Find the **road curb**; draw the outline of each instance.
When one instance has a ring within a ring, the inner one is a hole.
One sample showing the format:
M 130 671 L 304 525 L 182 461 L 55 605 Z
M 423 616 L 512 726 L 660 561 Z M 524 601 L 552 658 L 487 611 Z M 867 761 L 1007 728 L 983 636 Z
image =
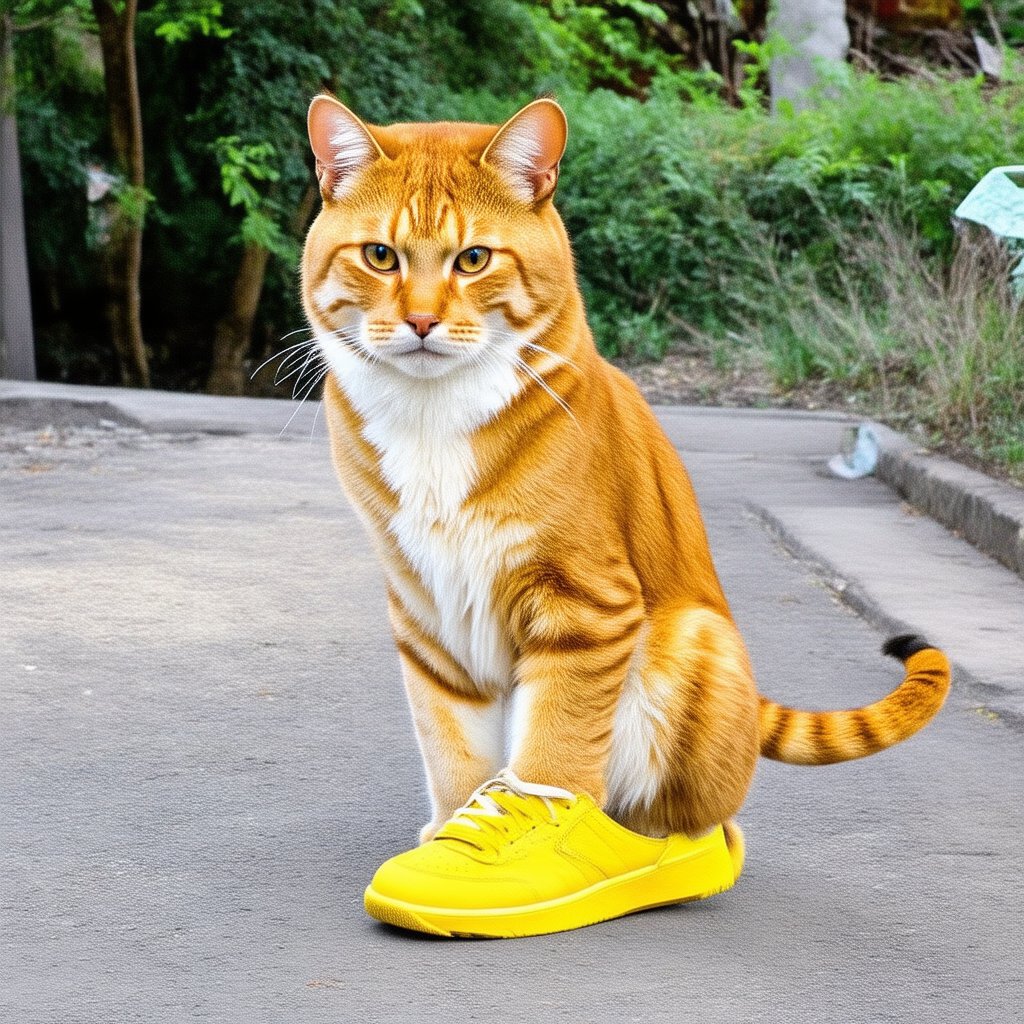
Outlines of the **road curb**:
M 858 615 L 888 637 L 904 634 L 921 633 L 921 629 L 912 623 L 893 615 L 856 580 L 849 578 L 838 565 L 816 548 L 806 543 L 765 506 L 749 502 L 747 510 L 790 555 L 804 563 L 809 569 L 836 598 Z M 1013 694 L 1006 687 L 987 681 L 954 658 L 952 662 L 954 687 L 986 708 L 994 708 L 1005 723 L 1017 733 L 1024 734 L 1024 714 L 1007 703 L 1007 696 Z
M 881 604 L 869 596 L 858 582 L 847 578 L 841 569 L 815 549 L 804 542 L 767 508 L 759 504 L 749 503 L 747 509 L 790 554 L 809 565 L 815 573 L 835 595 L 860 616 L 888 635 L 894 635 L 918 632 L 913 625 L 888 613 Z
M 909 439 L 884 425 L 872 423 L 880 448 L 875 475 L 910 503 L 1019 575 L 1024 577 L 1024 491 L 914 445 Z
M 229 436 L 256 435 L 284 437 L 311 437 L 316 426 L 318 402 L 298 402 L 284 399 L 206 395 L 190 393 L 44 382 L 26 382 L 0 379 L 0 425 L 14 425 L 24 429 L 118 426 L 135 428 L 158 434 L 205 434 Z

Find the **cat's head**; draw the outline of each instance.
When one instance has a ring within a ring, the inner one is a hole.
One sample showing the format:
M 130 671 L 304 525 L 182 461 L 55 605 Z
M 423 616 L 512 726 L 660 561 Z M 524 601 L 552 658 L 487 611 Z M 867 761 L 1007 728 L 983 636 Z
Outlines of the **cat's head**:
M 567 136 L 566 118 L 558 104 L 544 98 L 528 105 L 501 127 L 449 122 L 378 127 L 366 124 L 337 100 L 325 95 L 314 99 L 309 112 L 309 133 L 324 203 L 308 235 L 303 257 L 303 298 L 307 316 L 330 363 L 338 370 L 349 356 L 410 378 L 438 378 L 484 364 L 514 361 L 554 320 L 576 290 L 568 239 L 551 201 Z

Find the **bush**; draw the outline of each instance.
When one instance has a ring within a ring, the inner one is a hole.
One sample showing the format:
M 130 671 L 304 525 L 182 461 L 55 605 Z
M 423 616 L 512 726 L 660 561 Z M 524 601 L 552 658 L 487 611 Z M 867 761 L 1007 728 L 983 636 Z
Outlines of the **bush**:
M 718 336 L 776 308 L 779 279 L 813 275 L 817 285 L 838 296 L 848 289 L 850 279 L 839 280 L 840 239 L 860 230 L 881 211 L 894 223 L 912 226 L 919 254 L 948 257 L 953 240 L 951 210 L 990 167 L 1013 160 L 1024 144 L 1024 112 L 1018 83 L 992 93 L 978 80 L 926 84 L 912 79 L 888 83 L 841 67 L 832 97 L 813 109 L 772 118 L 756 105 L 737 110 L 692 87 L 684 97 L 676 76 L 656 84 L 646 104 L 604 91 L 566 97 L 571 132 L 558 199 L 574 242 L 581 281 L 599 345 L 606 354 L 641 358 L 661 355 L 681 322 Z

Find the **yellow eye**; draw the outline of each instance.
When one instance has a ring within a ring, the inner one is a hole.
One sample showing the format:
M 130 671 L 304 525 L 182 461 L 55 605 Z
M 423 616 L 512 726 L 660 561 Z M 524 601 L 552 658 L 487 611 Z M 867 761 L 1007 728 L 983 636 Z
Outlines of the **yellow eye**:
M 388 246 L 378 243 L 372 243 L 364 246 L 362 251 L 365 260 L 370 267 L 380 272 L 386 273 L 396 271 L 399 266 L 398 257 L 394 250 Z
M 474 246 L 460 253 L 455 260 L 455 269 L 464 274 L 474 274 L 479 272 L 488 264 L 492 251 L 482 246 Z

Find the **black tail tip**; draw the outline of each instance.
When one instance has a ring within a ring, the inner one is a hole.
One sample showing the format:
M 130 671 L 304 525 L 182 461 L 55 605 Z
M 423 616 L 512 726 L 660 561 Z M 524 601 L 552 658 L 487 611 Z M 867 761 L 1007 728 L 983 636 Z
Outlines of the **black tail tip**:
M 915 634 L 905 634 L 890 638 L 882 645 L 882 653 L 904 662 L 912 655 L 918 652 L 933 647 L 922 637 Z

